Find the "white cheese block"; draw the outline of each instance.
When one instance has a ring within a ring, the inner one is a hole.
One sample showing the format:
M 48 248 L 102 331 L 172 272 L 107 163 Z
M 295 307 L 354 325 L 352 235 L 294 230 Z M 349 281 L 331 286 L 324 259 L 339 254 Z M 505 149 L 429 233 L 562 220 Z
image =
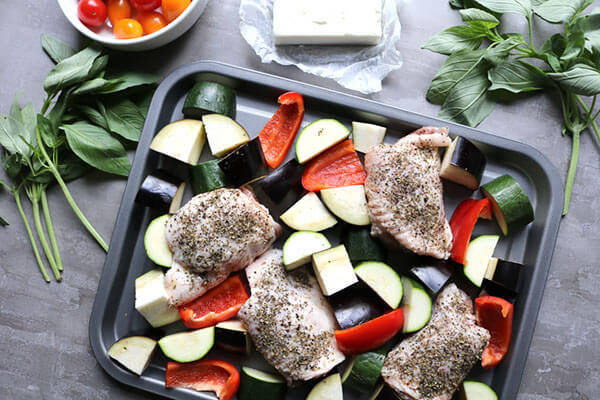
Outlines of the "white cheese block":
M 313 266 L 316 277 L 324 295 L 328 296 L 332 295 L 357 282 L 358 280 L 344 245 L 343 244 L 336 247 L 316 253 L 312 255 Z
M 165 276 L 162 270 L 157 268 L 146 273 L 137 278 L 135 282 L 135 307 L 154 328 L 166 325 L 181 319 L 177 309 L 170 306 L 164 284 Z
M 275 0 L 273 8 L 273 30 L 275 45 L 291 45 L 295 44 L 318 45 L 332 44 L 353 45 L 375 45 L 380 41 L 382 34 L 382 0 Z

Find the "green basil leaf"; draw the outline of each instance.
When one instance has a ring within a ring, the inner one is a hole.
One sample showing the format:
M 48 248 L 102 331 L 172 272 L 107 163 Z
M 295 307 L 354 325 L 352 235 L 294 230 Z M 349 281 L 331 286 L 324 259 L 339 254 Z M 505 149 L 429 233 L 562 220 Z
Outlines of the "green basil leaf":
M 431 37 L 423 47 L 425 49 L 435 52 L 448 55 L 461 50 L 474 50 L 480 47 L 484 37 L 481 33 L 468 26 L 454 26 L 443 31 Z
M 39 130 L 42 140 L 47 147 L 55 149 L 61 146 L 64 142 L 64 137 L 61 135 L 59 135 L 58 128 L 53 127 L 51 121 L 40 114 L 38 114 L 37 119 L 37 127 Z
M 590 14 L 578 17 L 568 26 L 572 32 L 583 32 L 586 40 L 586 46 L 591 51 L 595 51 L 600 53 L 600 7 L 596 13 L 596 10 Z
M 99 94 L 107 94 L 119 92 L 129 88 L 147 85 L 153 85 L 159 82 L 161 79 L 160 77 L 152 74 L 139 72 L 124 72 L 113 77 L 110 81 L 115 81 L 115 83 L 109 87 L 105 87 L 98 91 Z
M 574 59 L 580 56 L 584 52 L 585 48 L 585 38 L 583 32 L 572 32 L 567 39 L 567 43 L 565 49 L 560 57 L 561 61 L 569 61 Z
M 150 106 L 154 93 L 154 89 L 146 91 L 141 98 L 136 101 L 136 105 L 137 105 L 140 112 L 143 115 L 144 119 L 147 117 L 148 110 Z
M 49 73 L 44 82 L 44 90 L 48 93 L 56 93 L 66 87 L 85 81 L 88 77 L 96 59 L 100 56 L 100 50 L 90 47 L 88 47 L 70 57 L 59 62 Z
M 105 117 L 110 131 L 117 134 L 126 139 L 135 142 L 139 140 L 144 123 L 145 118 L 134 103 L 130 99 L 126 99 L 107 104 Z
M 9 191 L 11 191 L 11 188 L 10 187 L 4 180 L 0 179 L 0 187 L 2 187 Z
M 496 104 L 488 94 L 488 90 L 490 83 L 487 78 L 487 74 L 489 67 L 484 63 L 479 63 L 476 67 L 469 72 L 449 93 L 438 115 L 439 118 L 455 122 L 474 127 L 478 126 L 492 111 Z
M 547 0 L 540 4 L 534 6 L 533 11 L 544 20 L 551 23 L 562 23 L 570 21 L 572 18 L 584 9 L 591 4 L 590 0 Z
M 426 96 L 428 101 L 435 104 L 442 104 L 452 89 L 474 69 L 484 60 L 485 50 L 477 50 L 475 51 L 463 50 L 450 55 L 433 79 Z
M 89 165 L 70 153 L 64 159 L 60 160 L 57 168 L 62 178 L 67 182 L 75 180 L 89 173 L 92 169 Z
M 86 122 L 77 122 L 73 124 L 65 124 L 60 127 L 65 133 L 70 147 L 79 158 L 91 166 L 99 170 L 110 173 L 123 176 L 128 176 L 130 169 L 130 163 L 125 149 L 122 144 L 105 130 L 101 128 Z
M 71 101 L 71 95 L 75 89 L 72 87 L 61 92 L 57 101 L 53 107 L 48 114 L 48 119 L 52 125 L 53 129 L 57 130 L 62 121 L 63 116 L 65 112 L 69 106 Z
M 459 9 L 462 8 L 464 8 L 464 1 L 462 0 L 449 0 L 449 3 L 451 7 Z
M 499 13 L 513 13 L 520 14 L 526 16 L 531 15 L 532 6 L 530 0 L 475 0 L 478 4 L 489 9 L 490 10 Z
M 600 71 L 585 64 L 577 64 L 565 72 L 553 73 L 548 73 L 547 75 L 564 88 L 576 94 L 587 96 L 592 96 L 600 93 Z
M 500 21 L 493 15 L 485 11 L 479 9 L 473 8 L 468 8 L 470 9 L 459 10 L 463 21 L 468 23 L 472 27 L 478 30 L 489 30 L 499 25 Z
M 94 108 L 90 106 L 84 105 L 78 105 L 74 108 L 82 114 L 94 124 L 101 127 L 106 130 L 109 130 L 108 121 L 107 123 L 106 119 L 103 114 Z
M 512 35 L 507 35 L 503 41 L 492 47 L 490 47 L 486 50 L 485 59 L 493 65 L 497 65 L 505 62 L 509 55 L 510 55 L 510 51 L 517 47 L 524 42 L 523 40 L 523 36 L 519 34 L 510 34 Z
M 0 145 L 8 152 L 12 154 L 18 154 L 22 156 L 24 160 L 29 160 L 33 152 L 27 143 L 32 144 L 30 141 L 27 141 L 27 129 L 23 123 L 9 115 L 0 115 Z M 21 138 L 25 139 L 24 142 Z
M 519 93 L 540 90 L 545 87 L 545 78 L 543 72 L 535 68 L 530 65 L 519 60 L 509 60 L 496 66 L 488 72 L 488 78 L 492 85 L 489 87 L 489 91 L 501 89 L 507 90 L 513 93 Z
M 53 37 L 46 34 L 41 34 L 41 40 L 42 48 L 47 54 L 54 62 L 54 63 L 58 63 L 70 57 L 75 54 L 75 50 L 71 46 L 64 42 L 58 39 Z
M 105 89 L 116 87 L 120 82 L 119 78 L 108 80 L 102 77 L 98 77 L 91 80 L 85 82 L 78 87 L 73 93 L 75 95 L 80 95 L 92 93 L 98 93 Z
M 4 227 L 9 226 L 9 224 L 4 218 L 0 217 L 0 225 Z
M 102 78 L 104 76 L 105 70 L 108 64 L 109 56 L 107 55 L 102 55 L 94 60 L 94 61 L 88 75 L 88 79 L 92 79 L 93 78 L 98 77 Z
M 27 164 L 26 160 L 21 155 L 17 153 L 11 154 L 5 151 L 2 157 L 2 165 L 8 176 L 14 180 L 23 173 Z

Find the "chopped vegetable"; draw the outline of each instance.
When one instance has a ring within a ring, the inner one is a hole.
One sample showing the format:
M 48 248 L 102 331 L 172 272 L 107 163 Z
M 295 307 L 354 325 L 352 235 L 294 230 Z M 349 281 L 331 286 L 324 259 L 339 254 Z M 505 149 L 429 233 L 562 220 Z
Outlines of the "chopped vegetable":
M 398 307 L 403 296 L 403 285 L 400 277 L 396 271 L 388 265 L 381 262 L 364 262 L 358 265 L 355 269 L 356 275 L 372 289 L 390 308 L 394 309 Z
M 338 347 L 344 354 L 348 355 L 359 354 L 380 347 L 396 335 L 403 327 L 404 317 L 402 308 L 398 308 L 375 319 L 357 326 L 348 329 L 335 331 L 335 335 Z
M 327 297 L 355 283 L 358 281 L 347 253 L 344 245 L 341 245 L 316 253 L 312 255 L 313 266 L 316 277 L 322 291 Z
M 130 337 L 122 338 L 113 344 L 107 351 L 108 356 L 117 361 L 126 368 L 138 375 L 142 375 L 148 366 L 155 351 L 156 350 L 157 342 L 151 338 L 140 336 L 132 336 Z
M 484 383 L 475 381 L 466 380 L 461 384 L 461 389 L 457 394 L 458 400 L 498 400 L 498 396 L 496 394 L 489 386 Z
M 350 229 L 345 232 L 343 236 L 343 242 L 346 247 L 347 251 L 352 262 L 369 261 L 384 261 L 386 257 L 386 251 L 383 245 L 375 238 L 371 236 L 369 228 L 363 228 L 359 229 Z
M 343 392 L 341 378 L 339 372 L 334 374 L 330 375 L 322 380 L 313 387 L 306 398 L 306 400 L 343 400 Z
M 194 195 L 207 192 L 227 186 L 228 184 L 227 178 L 219 166 L 220 160 L 216 159 L 201 163 L 190 168 L 190 177 L 192 188 Z
M 382 143 L 386 133 L 386 128 L 378 125 L 359 122 L 352 121 L 352 138 L 355 149 L 360 152 L 366 153 L 379 144 Z
M 181 179 L 164 170 L 160 169 L 154 171 L 145 178 L 136 196 L 135 201 L 140 204 L 153 208 L 163 213 L 168 213 L 173 214 L 180 208 L 185 188 L 185 182 Z
M 342 377 L 342 381 L 344 386 L 352 389 L 364 394 L 369 394 L 374 391 L 379 380 L 386 355 L 385 347 L 374 351 L 363 353 L 353 357 L 347 367 Z
M 485 328 L 490 332 L 491 338 L 489 344 L 484 350 L 482 357 L 482 367 L 485 369 L 493 369 L 500 363 L 507 353 L 510 344 L 512 333 L 513 317 L 514 309 L 513 304 L 501 298 L 492 296 L 482 296 L 475 299 L 475 311 L 478 325 Z
M 423 328 L 430 320 L 432 312 L 432 302 L 431 298 L 424 288 L 417 281 L 404 276 L 401 278 L 403 286 L 403 298 L 401 308 L 404 313 L 404 324 L 402 328 L 402 333 L 410 333 L 415 332 Z
M 201 117 L 205 127 L 208 143 L 213 156 L 218 157 L 223 157 L 240 146 L 250 141 L 248 134 L 244 128 L 237 122 L 226 115 L 218 114 L 206 114 Z
M 345 140 L 319 155 L 308 164 L 305 170 L 302 180 L 302 184 L 307 191 L 317 191 L 330 188 L 357 185 L 363 185 L 366 179 L 366 173 L 355 150 L 351 140 Z
M 365 226 L 371 223 L 368 211 L 364 185 L 352 185 L 354 186 L 337 187 L 321 190 L 321 197 L 326 206 L 337 216 L 342 220 L 350 224 L 360 226 Z
M 168 388 L 188 388 L 200 391 L 214 391 L 220 400 L 232 400 L 240 385 L 240 376 L 235 366 L 227 362 L 219 360 L 200 360 L 192 363 L 186 363 L 168 362 L 167 365 L 165 379 L 165 386 Z
M 299 230 L 316 231 L 321 231 L 332 227 L 338 222 L 326 208 L 313 191 L 304 196 L 280 216 L 281 220 L 287 225 L 293 229 Z
M 320 119 L 310 124 L 301 130 L 298 136 L 295 147 L 297 161 L 302 164 L 310 160 L 324 151 L 347 138 L 350 134 L 350 131 L 338 121 L 334 119 Z
M 420 261 L 409 270 L 412 275 L 429 290 L 432 294 L 437 295 L 444 286 L 448 283 L 454 272 L 456 264 L 447 260 L 440 260 L 431 258 L 421 259 Z
M 157 268 L 142 275 L 135 280 L 135 309 L 155 328 L 170 324 L 180 319 L 177 309 L 170 306 L 167 294 L 164 285 L 165 276 L 162 270 Z
M 235 316 L 243 304 L 248 300 L 249 296 L 243 283 L 239 275 L 235 275 L 230 277 L 223 282 L 192 302 L 179 307 L 179 313 L 184 324 L 189 328 L 196 329 L 214 325 L 219 322 L 227 320 Z
M 250 354 L 251 348 L 251 341 L 247 331 L 241 321 L 235 319 L 217 323 L 215 327 L 215 342 L 217 346 L 227 351 Z
M 467 249 L 464 266 L 464 274 L 475 286 L 480 287 L 484 278 L 495 249 L 500 237 L 497 235 L 482 235 L 472 240 Z
M 299 93 L 293 92 L 288 92 L 279 96 L 278 103 L 281 104 L 279 108 L 270 120 L 261 131 L 258 136 L 260 140 L 267 163 L 270 167 L 275 168 L 281 164 L 285 158 L 299 130 L 304 114 L 304 102 L 302 97 Z
M 181 332 L 169 335 L 162 338 L 158 341 L 158 345 L 166 356 L 178 362 L 192 362 L 203 358 L 210 350 L 214 346 L 215 332 L 215 327 L 210 327 L 206 328 L 191 331 Z
M 264 400 L 279 400 L 284 398 L 287 387 L 284 379 L 279 376 L 268 373 L 252 368 L 244 366 L 242 368 L 240 388 L 238 394 L 238 398 L 241 400 L 253 400 L 257 399 Z
M 481 181 L 486 164 L 486 159 L 482 151 L 469 141 L 462 137 L 456 137 L 444 155 L 440 172 L 440 177 L 474 190 L 478 188 Z
M 158 265 L 165 267 L 171 267 L 173 260 L 173 256 L 168 244 L 166 237 L 166 225 L 171 215 L 167 214 L 156 218 L 150 222 L 144 236 L 144 245 L 148 258 Z
M 218 162 L 219 167 L 225 176 L 227 182 L 234 186 L 238 187 L 268 175 L 268 170 L 262 148 L 257 137 L 234 150 Z
M 273 171 L 264 178 L 249 184 L 250 187 L 259 201 L 268 208 L 271 214 L 275 219 L 279 217 L 283 211 L 287 210 L 291 206 L 299 199 L 304 191 L 301 182 L 304 166 L 300 165 L 294 158 Z
M 201 118 L 203 114 L 211 113 L 222 114 L 234 119 L 236 115 L 236 97 L 235 93 L 231 88 L 215 82 L 200 81 L 193 86 L 186 97 L 183 107 L 183 112 L 186 118 Z
M 205 143 L 207 135 L 204 124 L 200 121 L 191 119 L 185 119 L 168 124 L 162 128 L 154 138 L 150 145 L 150 149 L 158 152 L 191 165 L 196 165 Z
M 484 278 L 484 284 L 487 280 L 488 285 L 483 284 L 483 288 L 489 288 L 493 291 L 503 292 L 511 297 L 517 296 L 519 289 L 519 285 L 521 273 L 523 270 L 523 265 L 519 263 L 503 260 L 492 257 L 488 264 L 488 266 Z M 502 288 L 497 288 L 498 285 Z M 490 294 L 495 295 L 495 294 L 490 292 Z
M 331 247 L 331 245 L 327 238 L 322 233 L 307 231 L 300 231 L 292 234 L 286 241 L 283 246 L 283 260 L 286 270 L 292 270 L 310 262 L 313 254 L 327 249 Z
M 490 200 L 486 198 L 481 200 L 467 199 L 460 203 L 455 210 L 449 223 L 453 237 L 453 243 L 451 253 L 451 259 L 461 264 L 465 264 L 465 257 L 470 240 L 472 232 L 477 221 L 480 217 L 490 219 L 492 215 Z
M 504 235 L 511 233 L 525 226 L 534 220 L 534 213 L 532 205 L 529 198 L 516 180 L 511 176 L 505 174 L 483 185 L 481 189 L 484 195 L 490 199 L 494 216 Z
M 374 295 L 373 291 L 362 282 L 358 282 L 328 297 L 328 301 L 332 308 L 336 319 L 341 329 L 344 330 L 365 323 L 378 317 L 384 314 L 388 309 L 386 305 L 379 297 Z

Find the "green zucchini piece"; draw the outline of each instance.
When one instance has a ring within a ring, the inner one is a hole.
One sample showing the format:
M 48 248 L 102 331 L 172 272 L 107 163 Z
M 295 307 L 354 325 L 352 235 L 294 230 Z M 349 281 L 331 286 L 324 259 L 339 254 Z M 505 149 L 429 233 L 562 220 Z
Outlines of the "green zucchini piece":
M 383 364 L 385 359 L 386 353 L 384 348 L 373 351 L 357 355 L 349 363 L 342 377 L 342 381 L 344 386 L 365 394 L 369 394 L 373 392 L 378 382 Z
M 355 268 L 356 275 L 372 289 L 390 308 L 394 309 L 398 308 L 403 296 L 403 285 L 400 277 L 396 271 L 388 265 L 381 262 L 363 262 Z
M 166 225 L 171 215 L 167 214 L 156 218 L 150 222 L 144 237 L 144 244 L 147 255 L 152 261 L 158 265 L 165 267 L 171 267 L 173 260 L 173 256 L 168 244 L 166 237 Z
M 489 386 L 484 383 L 476 381 L 470 381 L 468 380 L 463 382 L 461 389 L 457 396 L 459 400 L 498 400 L 498 396 Z
M 325 378 L 315 385 L 306 398 L 306 400 L 343 400 L 343 394 L 341 378 L 339 373 L 335 373 Z
M 233 90 L 221 84 L 213 82 L 201 81 L 194 85 L 186 97 L 183 108 L 183 112 L 186 117 L 197 118 L 201 118 L 203 114 L 212 113 L 222 114 L 234 119 L 236 115 L 236 96 Z
M 237 393 L 239 400 L 251 400 L 255 399 L 268 400 L 276 400 L 284 398 L 286 390 L 286 383 L 281 377 L 245 366 L 242 369 L 240 385 L 238 393 Z
M 218 165 L 219 159 L 215 159 L 194 166 L 190 168 L 190 177 L 192 186 L 192 190 L 195 195 L 227 186 L 227 180 L 224 173 Z
M 493 212 L 496 220 L 504 235 L 506 235 L 528 224 L 534 220 L 534 213 L 532 205 L 529 198 L 517 181 L 511 175 L 503 175 L 481 186 L 482 193 L 491 200 Z
M 343 240 L 350 258 L 352 262 L 369 261 L 385 261 L 385 251 L 383 246 L 374 238 L 370 234 L 370 229 L 366 229 L 350 230 L 345 233 Z
M 283 260 L 286 270 L 292 270 L 305 264 L 311 262 L 311 256 L 315 253 L 331 248 L 331 245 L 326 236 L 318 232 L 306 231 L 299 231 L 292 234 L 286 241 L 283 246 Z
M 175 361 L 184 363 L 199 360 L 207 354 L 213 346 L 215 335 L 215 326 L 211 327 L 178 333 L 166 336 L 159 340 L 158 344 L 165 355 Z
M 403 285 L 404 295 L 402 303 L 402 307 L 404 314 L 404 324 L 402 330 L 403 333 L 413 333 L 423 328 L 430 321 L 432 310 L 432 302 L 431 298 L 424 287 L 414 280 L 404 276 L 401 278 Z
M 465 257 L 464 274 L 476 287 L 481 287 L 484 278 L 488 268 L 489 264 L 492 259 L 494 251 L 501 236 L 495 235 L 483 235 L 474 239 L 469 243 Z

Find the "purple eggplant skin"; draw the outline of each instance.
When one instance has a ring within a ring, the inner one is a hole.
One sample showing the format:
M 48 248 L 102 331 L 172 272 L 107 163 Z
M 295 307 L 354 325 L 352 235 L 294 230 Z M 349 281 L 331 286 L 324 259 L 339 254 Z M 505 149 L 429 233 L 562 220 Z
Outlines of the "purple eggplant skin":
M 500 259 L 499 258 L 496 268 L 492 281 L 510 290 L 518 295 L 519 291 L 520 278 L 523 267 L 523 265 L 518 263 L 513 262 Z
M 293 159 L 270 173 L 264 178 L 250 184 L 250 187 L 259 201 L 270 209 L 274 217 L 277 217 L 291 206 L 301 197 L 304 192 L 301 181 L 304 170 L 303 166 Z
M 486 164 L 486 159 L 482 151 L 471 142 L 463 137 L 458 137 L 457 143 L 451 158 L 451 164 L 463 169 L 474 177 L 479 185 L 480 184 Z
M 361 282 L 359 282 L 327 298 L 332 307 L 337 321 L 342 329 L 347 329 L 367 322 L 384 314 L 390 308 L 378 298 L 380 297 L 374 291 Z
M 489 295 L 503 298 L 510 301 L 514 301 L 518 295 L 517 292 L 502 285 L 492 280 L 487 280 L 489 279 L 484 278 L 482 285 L 482 290 Z
M 249 354 L 251 350 L 250 346 L 250 342 L 246 332 L 221 327 L 217 326 L 215 330 L 215 342 L 218 347 L 226 351 Z
M 163 213 L 168 213 L 174 197 L 183 180 L 162 169 L 159 169 L 154 171 L 145 178 L 136 196 L 135 202 L 153 208 Z
M 414 277 L 430 291 L 432 295 L 437 295 L 440 291 L 451 279 L 458 264 L 448 260 L 439 260 L 427 257 L 422 259 L 422 262 L 410 268 L 410 274 Z
M 265 160 L 261 145 L 259 139 L 256 138 L 239 147 L 219 161 L 218 164 L 230 184 L 237 187 L 241 186 L 258 178 L 264 177 L 268 174 L 269 170 Z

